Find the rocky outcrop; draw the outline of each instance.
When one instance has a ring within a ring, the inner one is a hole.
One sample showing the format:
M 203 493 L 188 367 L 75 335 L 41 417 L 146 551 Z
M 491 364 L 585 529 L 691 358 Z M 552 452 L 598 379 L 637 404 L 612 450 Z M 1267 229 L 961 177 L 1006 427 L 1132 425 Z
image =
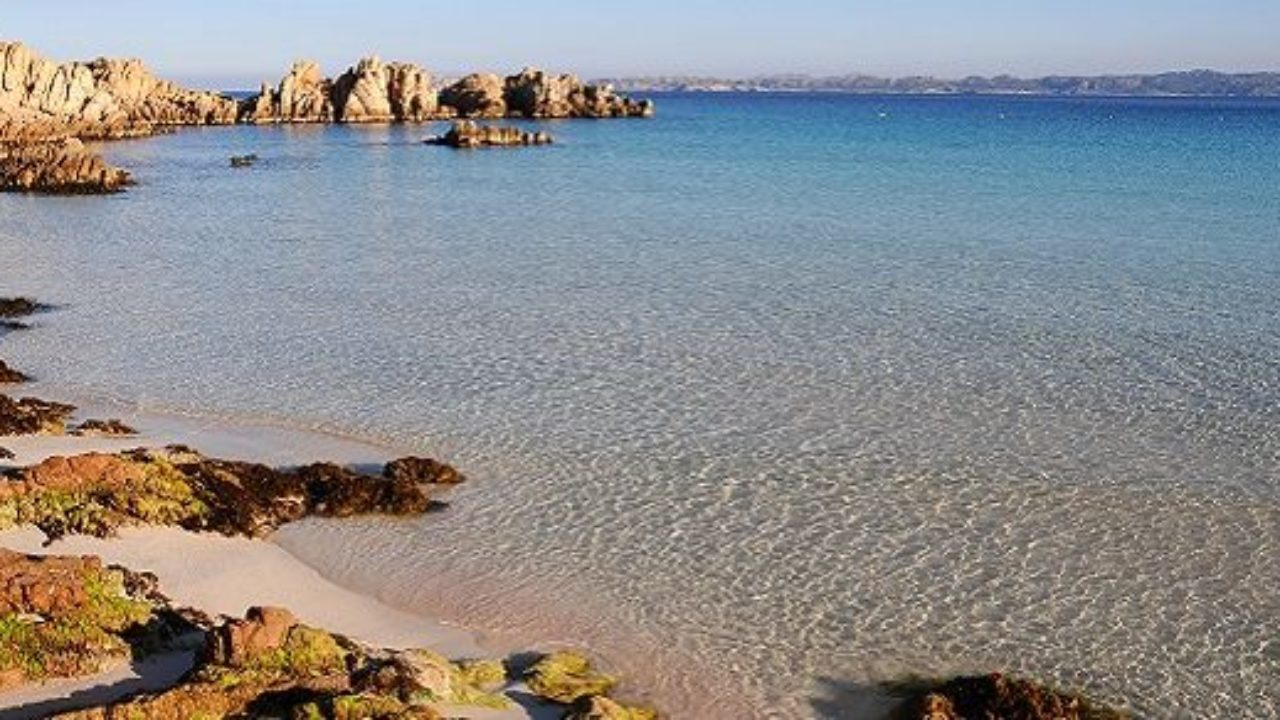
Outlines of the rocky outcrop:
M 265 536 L 283 525 L 309 516 L 344 517 L 366 514 L 409 516 L 423 514 L 441 505 L 428 497 L 429 486 L 403 474 L 385 471 L 381 476 L 365 475 L 333 464 L 319 463 L 282 470 L 259 464 L 211 459 L 181 446 L 160 450 L 138 450 L 117 454 L 97 453 L 51 458 L 33 467 L 8 472 L 0 478 L 0 529 L 8 525 L 30 525 L 39 528 L 52 540 L 72 533 L 108 537 L 120 528 L 133 525 L 166 525 L 230 535 Z M 444 477 L 456 476 L 456 471 L 440 471 Z
M 571 74 L 553 76 L 541 70 L 527 69 L 506 79 L 504 85 L 504 99 L 508 115 L 530 118 L 607 118 L 652 117 L 656 109 L 651 101 L 637 101 L 618 95 L 610 85 L 587 85 Z
M 127 171 L 109 165 L 99 156 L 88 150 L 78 139 L 68 138 L 58 141 L 6 146 L 0 144 L 0 191 L 15 191 L 54 194 L 99 194 L 119 192 L 131 183 L 131 176 Z
M 241 121 L 253 123 L 304 123 L 327 122 L 362 123 L 417 122 L 440 118 L 441 114 L 430 74 L 418 66 L 406 63 L 384 63 L 376 57 L 364 58 L 336 79 L 325 78 L 318 65 L 310 60 L 296 63 L 275 89 L 264 85 L 259 95 L 244 102 L 240 112 Z
M 898 715 L 903 720 L 970 720 L 974 718 L 1017 718 L 1021 720 L 1123 720 L 1126 716 L 1121 712 L 1092 703 L 1078 695 L 1060 692 L 1031 681 L 1013 678 L 998 673 L 984 676 L 961 677 L 917 690 Z
M 21 297 L 15 297 L 13 298 L 0 298 L 0 318 L 23 318 L 48 309 L 45 306 L 29 298 Z
M 264 83 L 259 94 L 241 104 L 239 115 L 241 121 L 255 124 L 274 123 L 313 123 L 332 122 L 334 118 L 332 95 L 333 82 L 325 78 L 317 63 L 310 61 L 300 61 L 295 64 L 274 89 Z
M 514 147 L 552 144 L 553 139 L 548 133 L 523 131 L 518 128 L 482 125 L 469 121 L 461 121 L 454 124 L 445 135 L 428 139 L 427 144 L 439 145 L 461 149 L 489 147 Z
M 37 54 L 21 43 L 2 43 L 0 47 L 0 116 L 26 124 L 51 123 L 69 128 L 78 137 L 113 138 L 133 136 L 160 126 L 228 124 L 236 121 L 237 107 L 233 100 L 214 93 L 190 90 L 157 78 L 138 60 L 117 60 L 99 59 L 89 62 L 56 63 Z
M 504 81 L 495 74 L 470 74 L 441 90 L 439 97 L 440 104 L 452 109 L 457 116 L 465 118 L 501 118 L 507 115 Z

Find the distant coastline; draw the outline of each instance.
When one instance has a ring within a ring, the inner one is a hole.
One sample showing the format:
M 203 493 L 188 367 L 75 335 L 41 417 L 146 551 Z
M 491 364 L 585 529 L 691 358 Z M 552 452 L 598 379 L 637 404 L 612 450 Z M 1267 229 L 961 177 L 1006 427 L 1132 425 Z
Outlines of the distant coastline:
M 987 77 L 974 76 L 958 79 L 917 76 L 890 78 L 859 74 L 832 76 L 814 76 L 798 74 L 765 75 L 745 78 L 725 78 L 706 76 L 654 76 L 601 78 L 593 82 L 615 87 L 624 92 L 824 92 L 853 94 L 1041 96 L 1081 97 L 1143 97 L 1280 98 L 1280 72 L 1227 73 L 1209 70 L 1194 70 L 1161 73 L 1087 76 L 1058 75 L 1035 78 L 1022 78 L 1006 75 Z

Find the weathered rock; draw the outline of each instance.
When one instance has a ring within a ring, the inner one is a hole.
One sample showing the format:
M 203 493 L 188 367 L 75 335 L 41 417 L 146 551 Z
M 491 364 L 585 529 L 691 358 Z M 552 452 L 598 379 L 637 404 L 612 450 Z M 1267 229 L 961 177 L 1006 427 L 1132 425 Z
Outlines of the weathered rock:
M 49 435 L 58 435 L 65 434 L 67 420 L 75 410 L 74 406 L 29 397 L 16 400 L 6 395 L 0 394 L 0 436 L 15 436 L 40 434 Z
M 8 366 L 3 360 L 0 360 L 0 384 L 14 384 L 26 382 L 30 380 L 29 376 Z
M 108 165 L 101 157 L 90 151 L 78 139 L 70 138 L 58 141 L 19 145 L 0 145 L 0 190 L 56 194 L 98 194 L 118 192 L 131 183 L 131 176 L 127 171 Z
M 138 435 L 137 430 L 117 419 L 103 420 L 89 419 L 69 430 L 70 435 L 86 437 L 124 437 Z
M 233 168 L 246 168 L 251 167 L 257 163 L 260 158 L 255 154 L 232 156 L 230 159 L 230 166 Z
M 1057 691 L 1027 680 L 1011 678 L 1000 674 L 992 674 L 984 676 L 956 678 L 918 692 L 915 698 L 909 699 L 901 715 L 906 720 L 962 720 L 1007 718 L 1021 720 L 1120 720 L 1125 717 L 1122 713 L 1105 707 L 1094 705 L 1081 696 Z
M 519 147 L 552 144 L 553 138 L 545 132 L 527 132 L 514 127 L 480 125 L 470 121 L 455 122 L 446 135 L 426 140 L 428 144 L 439 145 L 462 149 L 493 147 Z
M 295 64 L 274 89 L 264 83 L 259 95 L 243 102 L 240 107 L 240 121 L 259 124 L 270 123 L 313 123 L 332 122 L 335 118 L 332 96 L 333 83 L 324 77 L 317 63 L 310 61 L 300 61 Z
M 438 93 L 434 87 L 431 75 L 419 66 L 407 63 L 389 63 L 387 67 L 387 95 L 390 103 L 393 118 L 402 122 L 419 122 L 446 117 L 450 117 L 453 113 L 441 111 L 438 101 Z
M 290 632 L 298 623 L 297 617 L 285 609 L 270 607 L 255 607 L 248 610 L 244 619 L 230 620 L 208 634 L 205 655 L 209 661 L 232 667 L 245 667 L 254 659 L 284 646 Z
M 506 78 L 504 85 L 504 98 L 509 115 L 533 118 L 604 118 L 651 117 L 654 113 L 654 104 L 649 101 L 635 101 L 616 94 L 610 85 L 586 85 L 574 75 L 553 76 L 536 69 L 526 69 L 520 73 Z
M 99 59 L 89 62 L 56 63 L 39 55 L 20 43 L 0 43 L 0 116 L 28 123 L 46 122 L 69 128 L 78 137 L 116 138 L 148 133 L 155 126 L 229 124 L 236 120 L 236 102 L 214 93 L 189 90 L 154 77 L 139 60 L 117 60 Z
M 504 81 L 495 74 L 471 74 L 440 91 L 439 103 L 450 108 L 460 117 L 467 118 L 501 118 L 506 116 L 507 112 Z

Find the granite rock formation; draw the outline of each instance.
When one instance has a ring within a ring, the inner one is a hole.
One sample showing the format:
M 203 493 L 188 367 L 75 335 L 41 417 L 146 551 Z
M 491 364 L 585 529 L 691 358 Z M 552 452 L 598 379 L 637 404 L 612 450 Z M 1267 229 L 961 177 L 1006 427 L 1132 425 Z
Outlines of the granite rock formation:
M 78 137 L 115 138 L 145 133 L 163 126 L 229 124 L 236 121 L 237 109 L 235 101 L 214 93 L 190 90 L 157 78 L 138 60 L 117 60 L 99 59 L 88 62 L 56 63 L 39 55 L 20 43 L 1 43 L 0 48 L 0 116 L 24 123 L 51 122 L 68 128 Z
M 469 121 L 455 122 L 445 135 L 428 139 L 426 144 L 439 145 L 461 149 L 489 147 L 514 147 L 552 144 L 553 138 L 546 132 L 527 132 L 514 127 L 506 127 L 482 125 Z
M 553 76 L 541 70 L 528 69 L 505 79 L 504 90 L 505 105 L 509 115 L 530 118 L 606 118 L 651 117 L 656 109 L 651 101 L 637 101 L 618 95 L 610 85 L 587 85 L 571 74 Z
M 67 138 L 58 141 L 8 145 L 0 144 L 0 190 L 58 194 L 95 194 L 119 192 L 133 181 L 127 171 L 109 165 L 99 156 L 87 149 L 79 139 Z
M 466 76 L 441 90 L 439 96 L 440 104 L 450 108 L 461 118 L 503 118 L 507 113 L 504 82 L 498 75 L 486 73 L 478 73 Z
M 332 98 L 332 82 L 323 76 L 317 63 L 310 61 L 300 61 L 295 64 L 274 89 L 264 83 L 258 95 L 241 103 L 239 114 L 240 121 L 257 124 L 272 123 L 314 123 L 331 122 L 334 117 Z

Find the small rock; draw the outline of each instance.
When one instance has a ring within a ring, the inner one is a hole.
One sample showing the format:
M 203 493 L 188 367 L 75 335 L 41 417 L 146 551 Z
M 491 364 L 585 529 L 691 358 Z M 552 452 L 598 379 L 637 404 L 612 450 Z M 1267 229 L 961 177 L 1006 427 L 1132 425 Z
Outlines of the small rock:
M 246 155 L 232 156 L 230 159 L 230 166 L 233 168 L 247 168 L 253 166 L 258 162 L 259 158 L 255 153 Z
M 488 147 L 515 147 L 553 144 L 553 138 L 546 132 L 526 132 L 518 128 L 480 125 L 469 121 L 456 122 L 445 135 L 428 139 L 427 144 L 438 145 L 461 149 Z
M 0 360 L 0 384 L 12 384 L 23 383 L 29 381 L 30 377 L 19 371 L 15 370 L 10 367 L 2 360 Z
M 117 419 L 103 420 L 89 419 L 69 431 L 71 435 L 85 437 L 121 437 L 134 436 L 138 434 L 136 430 Z
M 453 467 L 430 458 L 418 457 L 404 457 L 385 464 L 383 475 L 388 480 L 398 483 L 448 485 L 461 484 L 466 478 Z

